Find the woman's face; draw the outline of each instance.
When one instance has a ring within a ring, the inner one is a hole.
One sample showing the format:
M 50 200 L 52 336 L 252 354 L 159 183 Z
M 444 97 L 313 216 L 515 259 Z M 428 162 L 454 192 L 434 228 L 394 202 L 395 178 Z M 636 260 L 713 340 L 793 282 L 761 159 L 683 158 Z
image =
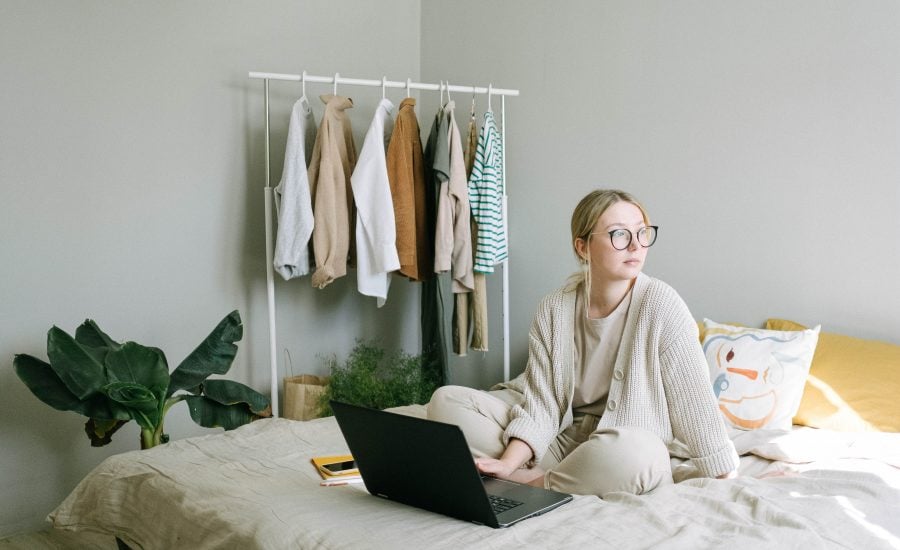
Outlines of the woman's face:
M 636 205 L 625 201 L 619 201 L 607 208 L 597 221 L 587 242 L 582 241 L 581 245 L 584 252 L 589 251 L 591 262 L 591 271 L 595 280 L 610 282 L 635 279 L 642 270 L 648 250 L 637 243 L 637 231 L 646 226 L 642 212 Z M 630 231 L 632 236 L 630 244 L 623 250 L 617 250 L 612 243 L 608 232 L 623 229 Z

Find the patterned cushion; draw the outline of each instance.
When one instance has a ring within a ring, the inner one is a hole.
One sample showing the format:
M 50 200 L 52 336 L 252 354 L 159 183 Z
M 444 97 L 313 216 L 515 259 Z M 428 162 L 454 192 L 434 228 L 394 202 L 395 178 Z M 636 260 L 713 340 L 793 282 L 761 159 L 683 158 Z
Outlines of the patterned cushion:
M 719 323 L 704 318 L 705 333 L 703 347 L 709 367 L 713 389 L 726 424 L 743 429 L 790 429 L 793 417 L 798 409 L 821 327 L 799 331 L 780 331 L 757 329 Z

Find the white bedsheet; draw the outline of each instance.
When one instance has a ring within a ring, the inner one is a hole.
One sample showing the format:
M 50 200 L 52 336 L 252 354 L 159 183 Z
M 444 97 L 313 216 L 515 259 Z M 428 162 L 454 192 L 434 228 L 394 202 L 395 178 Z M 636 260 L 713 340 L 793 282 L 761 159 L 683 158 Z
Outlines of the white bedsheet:
M 689 479 L 643 496 L 618 494 L 604 500 L 582 495 L 557 510 L 502 530 L 479 526 L 373 497 L 360 485 L 321 487 L 310 457 L 348 451 L 333 417 L 307 422 L 273 419 L 261 420 L 231 432 L 174 441 L 158 448 L 110 457 L 85 478 L 49 517 L 56 528 L 92 531 L 115 535 L 135 549 L 206 548 L 276 549 L 297 548 L 359 549 L 364 548 L 672 548 L 821 548 L 900 549 L 900 434 L 843 434 L 806 429 L 783 432 L 745 432 L 733 434 L 742 457 L 741 476 L 732 480 Z M 690 477 L 689 464 L 676 467 L 683 477 Z M 403 412 L 421 415 L 421 407 L 410 407 Z

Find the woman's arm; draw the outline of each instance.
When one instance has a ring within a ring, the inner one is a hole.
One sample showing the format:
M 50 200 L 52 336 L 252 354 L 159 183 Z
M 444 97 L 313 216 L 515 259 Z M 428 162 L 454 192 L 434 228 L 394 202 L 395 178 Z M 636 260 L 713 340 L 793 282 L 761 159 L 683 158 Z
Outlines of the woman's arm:
M 695 466 L 707 477 L 732 477 L 738 465 L 738 457 L 733 444 L 728 437 L 724 422 L 721 417 L 709 380 L 706 360 L 696 336 L 696 324 L 690 325 L 685 323 L 686 327 L 663 353 L 661 358 L 664 380 L 664 387 L 669 407 L 669 414 L 674 436 L 689 447 Z
M 511 419 L 504 433 L 504 442 L 508 447 L 515 440 L 520 440 L 528 449 L 511 450 L 508 467 L 516 460 L 527 454 L 532 453 L 515 465 L 517 469 L 523 462 L 529 462 L 529 467 L 542 460 L 544 454 L 556 436 L 572 422 L 570 404 L 573 375 L 571 361 L 574 338 L 572 330 L 574 305 L 574 294 L 568 295 L 560 291 L 544 297 L 535 315 L 529 334 L 529 348 L 528 361 L 524 375 L 522 392 L 524 397 L 522 404 L 513 407 L 510 414 Z
M 524 464 L 533 458 L 534 454 L 529 445 L 522 440 L 513 438 L 509 443 L 501 457 L 497 459 L 487 457 L 479 458 L 475 460 L 478 470 L 482 473 L 505 479 L 509 477 Z
M 738 468 L 739 460 L 734 445 L 730 440 L 709 379 L 709 369 L 705 355 L 700 345 L 697 324 L 686 305 L 673 289 L 667 286 L 657 298 L 658 304 L 656 309 L 663 317 L 656 317 L 660 332 L 659 367 L 662 375 L 670 422 L 674 437 L 686 445 L 693 463 L 705 477 L 730 476 Z

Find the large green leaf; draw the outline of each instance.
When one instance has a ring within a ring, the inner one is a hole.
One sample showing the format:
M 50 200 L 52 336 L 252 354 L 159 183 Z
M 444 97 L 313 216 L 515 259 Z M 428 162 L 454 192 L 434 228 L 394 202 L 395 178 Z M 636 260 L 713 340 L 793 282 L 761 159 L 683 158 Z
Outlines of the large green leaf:
M 53 370 L 50 364 L 27 354 L 17 354 L 14 358 L 14 364 L 15 372 L 36 397 L 48 405 L 58 410 L 79 412 L 83 402 L 71 392 Z
M 145 346 L 132 342 L 127 342 L 119 348 L 108 353 L 105 360 L 109 382 L 127 382 L 141 385 L 151 390 L 158 397 L 166 394 L 169 382 L 169 374 L 167 362 L 164 353 L 159 349 Z
M 90 319 L 86 319 L 83 324 L 76 329 L 75 340 L 84 346 L 94 348 L 108 348 L 113 350 L 121 347 L 121 344 L 111 339 L 108 335 L 104 333 L 94 321 Z
M 144 429 L 155 429 L 161 420 L 161 396 L 145 386 L 130 382 L 114 382 L 107 385 L 104 390 L 108 398 L 128 409 L 137 423 Z
M 132 414 L 127 408 L 110 399 L 101 391 L 84 401 L 81 410 L 77 411 L 83 415 L 99 421 L 127 421 L 132 419 Z
M 238 347 L 233 343 L 242 339 L 243 328 L 239 313 L 236 309 L 226 316 L 213 330 L 199 346 L 187 357 L 181 363 L 172 373 L 167 397 L 180 389 L 188 390 L 196 393 L 196 389 L 210 374 L 225 374 L 229 369 L 236 355 Z
M 233 405 L 239 403 L 243 403 L 247 405 L 250 411 L 259 416 L 271 416 L 270 399 L 242 383 L 229 380 L 217 379 L 203 382 L 203 395 L 215 401 L 224 405 Z
M 47 351 L 51 367 L 70 392 L 82 400 L 99 391 L 107 382 L 101 357 L 95 349 L 85 347 L 80 344 L 66 332 L 54 325 L 48 333 Z
M 251 413 L 246 404 L 225 405 L 204 396 L 187 395 L 183 398 L 187 402 L 192 419 L 201 426 L 209 428 L 222 427 L 228 430 L 234 429 L 248 423 L 258 417 Z
M 105 420 L 117 420 L 126 421 L 131 419 L 131 415 L 123 408 L 108 400 L 104 394 L 98 393 L 85 400 L 78 399 L 63 383 L 49 364 L 41 360 L 25 354 L 15 355 L 14 363 L 15 371 L 20 378 L 38 399 L 58 410 L 71 411 L 93 418 Z

